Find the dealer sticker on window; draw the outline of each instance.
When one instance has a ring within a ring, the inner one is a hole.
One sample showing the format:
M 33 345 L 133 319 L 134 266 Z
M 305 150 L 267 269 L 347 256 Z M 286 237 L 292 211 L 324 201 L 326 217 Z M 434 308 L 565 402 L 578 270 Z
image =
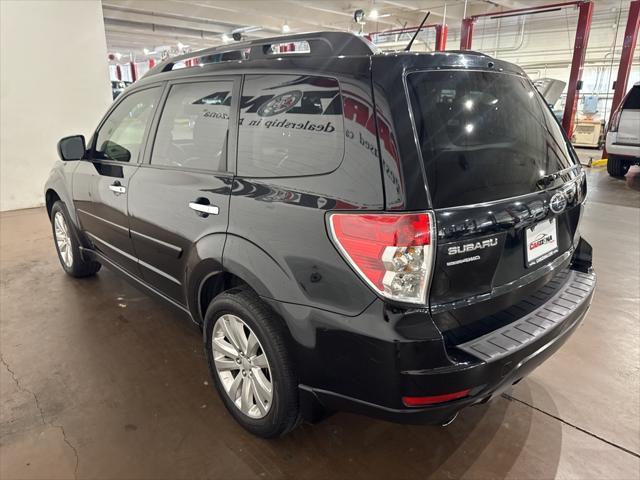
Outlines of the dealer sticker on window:
M 556 218 L 538 223 L 534 227 L 526 229 L 526 242 L 525 246 L 526 250 L 526 263 L 527 267 L 537 264 L 558 252 Z

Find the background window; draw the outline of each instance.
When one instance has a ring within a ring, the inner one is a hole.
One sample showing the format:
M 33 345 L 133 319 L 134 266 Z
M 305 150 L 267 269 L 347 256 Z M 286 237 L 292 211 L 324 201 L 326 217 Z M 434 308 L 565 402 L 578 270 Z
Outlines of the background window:
M 151 162 L 152 165 L 161 165 L 215 171 L 226 171 L 226 163 L 231 97 L 233 81 L 214 81 L 175 85 L 171 87 L 156 134 Z
M 129 95 L 114 109 L 100 129 L 97 137 L 95 149 L 95 158 L 128 162 L 137 162 L 143 141 L 146 128 L 151 118 L 160 95 L 160 87 L 136 92 Z
M 238 175 L 254 177 L 278 177 L 312 175 L 331 172 L 341 164 L 344 151 L 344 131 L 340 90 L 337 80 L 324 77 L 292 75 L 246 75 L 243 89 L 239 124 Z
M 623 109 L 632 109 L 636 110 L 640 109 L 640 86 L 633 86 L 629 92 L 624 102 Z

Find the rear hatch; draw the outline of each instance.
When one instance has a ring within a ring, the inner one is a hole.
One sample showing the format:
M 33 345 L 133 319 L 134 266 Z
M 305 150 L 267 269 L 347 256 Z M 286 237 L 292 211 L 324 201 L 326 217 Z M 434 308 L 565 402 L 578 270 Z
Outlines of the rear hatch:
M 618 131 L 615 143 L 625 145 L 637 146 L 640 145 L 640 84 L 634 85 L 625 98 L 623 102 L 618 125 Z
M 430 294 L 430 307 L 440 331 L 474 332 L 479 335 L 500 325 L 502 313 L 541 289 L 568 266 L 579 237 L 578 226 L 586 187 L 583 174 L 573 151 L 544 100 L 529 80 L 521 74 L 493 70 L 490 66 L 484 69 L 437 68 L 412 71 L 406 75 L 406 84 L 417 143 L 421 153 L 428 190 L 437 225 L 437 250 Z M 484 329 L 466 328 L 481 323 Z M 463 335 L 457 340 L 469 339 Z

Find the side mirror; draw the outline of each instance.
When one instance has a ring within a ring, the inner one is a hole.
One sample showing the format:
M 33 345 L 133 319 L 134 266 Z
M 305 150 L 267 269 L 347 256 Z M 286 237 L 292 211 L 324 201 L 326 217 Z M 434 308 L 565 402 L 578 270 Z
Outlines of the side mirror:
M 63 138 L 58 143 L 58 153 L 62 161 L 82 160 L 85 156 L 86 150 L 85 140 L 83 135 L 75 135 Z

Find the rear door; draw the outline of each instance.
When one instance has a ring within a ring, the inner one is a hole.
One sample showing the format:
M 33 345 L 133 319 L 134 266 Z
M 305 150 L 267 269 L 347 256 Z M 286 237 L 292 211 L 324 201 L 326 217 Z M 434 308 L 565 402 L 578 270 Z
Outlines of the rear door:
M 127 204 L 130 179 L 137 170 L 145 137 L 161 95 L 161 87 L 152 87 L 128 94 L 112 108 L 98 129 L 89 148 L 88 161 L 80 161 L 73 177 L 73 196 L 80 225 L 90 238 L 96 249 L 130 273 L 139 275 L 136 257 L 130 237 Z
M 430 297 L 433 311 L 446 311 L 513 291 L 544 277 L 553 269 L 567 266 L 578 235 L 577 231 L 584 191 L 584 178 L 571 148 L 541 96 L 528 79 L 516 74 L 477 70 L 443 70 L 410 72 L 406 80 L 429 192 L 437 221 L 437 256 Z M 468 314 L 473 321 L 493 312 L 480 308 Z M 499 309 L 515 299 L 503 297 L 503 304 L 491 306 Z M 454 313 L 449 319 L 455 324 L 464 320 Z
M 129 201 L 132 240 L 144 279 L 167 296 L 182 304 L 187 304 L 185 279 L 187 271 L 198 263 L 200 256 L 221 260 L 229 212 L 229 197 L 232 186 L 234 165 L 229 161 L 235 159 L 237 130 L 237 104 L 240 76 L 226 76 L 176 81 L 168 84 L 161 113 L 154 124 L 155 134 L 150 136 L 148 154 L 145 162 L 132 180 Z M 196 243 L 205 238 L 208 246 L 206 252 L 197 250 Z

